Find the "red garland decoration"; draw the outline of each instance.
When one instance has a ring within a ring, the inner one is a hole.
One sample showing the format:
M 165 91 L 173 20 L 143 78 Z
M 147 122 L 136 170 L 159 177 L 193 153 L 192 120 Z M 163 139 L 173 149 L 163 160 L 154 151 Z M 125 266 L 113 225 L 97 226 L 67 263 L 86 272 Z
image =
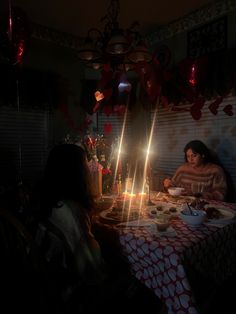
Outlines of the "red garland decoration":
M 226 105 L 223 110 L 225 113 L 226 114 L 229 116 L 233 116 L 234 115 L 233 110 L 233 109 L 232 105 L 228 104 L 230 105 Z
M 72 130 L 78 132 L 84 132 L 92 122 L 92 121 L 89 117 L 85 117 L 85 118 L 79 127 L 76 127 L 75 122 L 73 118 L 70 114 L 68 109 L 68 105 L 64 104 L 60 106 L 59 109 L 63 115 L 63 116 L 68 127 Z
M 223 97 L 218 97 L 215 101 L 211 103 L 208 107 L 212 114 L 216 115 L 218 114 L 218 110 L 219 106 L 222 102 L 223 101 Z
M 193 119 L 198 120 L 201 118 L 202 114 L 202 112 L 201 111 L 205 103 L 205 98 L 201 97 L 201 98 L 199 97 L 191 107 L 190 110 L 191 116 L 192 114 Z

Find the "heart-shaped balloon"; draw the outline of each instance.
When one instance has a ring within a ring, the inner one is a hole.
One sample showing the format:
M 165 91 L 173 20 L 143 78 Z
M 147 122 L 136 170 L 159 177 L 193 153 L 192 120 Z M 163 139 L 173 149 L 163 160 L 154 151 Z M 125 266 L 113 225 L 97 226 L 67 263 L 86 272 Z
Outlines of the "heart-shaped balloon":
M 202 114 L 200 109 L 194 105 L 190 108 L 190 112 L 191 114 L 193 119 L 195 120 L 199 120 L 201 118 Z
M 115 105 L 114 108 L 114 112 L 119 116 L 123 116 L 124 115 L 126 110 L 126 106 L 124 105 Z
M 201 118 L 202 114 L 202 112 L 201 111 L 205 103 L 205 99 L 203 97 L 199 97 L 195 102 L 190 109 L 190 112 L 193 118 L 193 119 L 198 120 Z
M 3 53 L 6 60 L 12 64 L 12 65 L 21 64 L 25 55 L 28 45 L 30 35 L 30 31 L 29 22 L 27 17 L 25 13 L 18 7 L 13 7 L 9 6 L 9 13 L 7 27 L 8 28 L 5 32 L 6 37 L 4 41 L 5 42 L 4 49 Z
M 112 132 L 112 124 L 110 123 L 105 123 L 104 126 L 104 133 L 108 135 L 109 134 Z
M 217 99 L 208 106 L 209 110 L 213 113 L 211 114 L 217 115 L 219 106 L 223 100 L 223 99 L 222 97 L 218 97 Z
M 226 105 L 223 110 L 225 113 L 226 114 L 229 116 L 233 116 L 234 115 L 233 110 L 233 109 L 232 105 L 228 104 L 230 105 Z
M 106 105 L 108 106 L 104 106 L 103 111 L 106 115 L 106 116 L 110 116 L 111 115 L 113 111 L 112 106 Z
M 95 98 L 97 102 L 98 102 L 104 99 L 104 94 L 98 90 L 97 90 L 94 95 L 95 95 Z

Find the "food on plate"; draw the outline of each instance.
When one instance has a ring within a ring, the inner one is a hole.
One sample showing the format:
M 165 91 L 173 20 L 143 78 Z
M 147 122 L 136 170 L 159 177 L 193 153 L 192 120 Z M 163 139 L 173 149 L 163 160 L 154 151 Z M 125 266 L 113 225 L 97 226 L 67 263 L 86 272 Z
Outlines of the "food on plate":
M 212 206 L 208 206 L 210 207 L 205 208 L 206 214 L 208 219 L 220 219 L 224 218 L 224 216 L 221 211 L 220 211 L 216 208 Z
M 171 213 L 169 209 L 167 209 L 163 211 L 163 214 L 170 215 Z
M 160 192 L 155 196 L 155 200 L 163 202 L 172 203 L 180 205 L 184 203 L 193 201 L 194 198 L 191 196 L 183 196 L 185 195 L 174 196 L 161 192 Z
M 148 213 L 148 216 L 152 218 L 156 218 L 158 213 L 158 211 L 154 208 L 155 209 L 151 209 Z
M 134 208 L 130 209 L 122 209 L 117 207 L 113 207 L 110 211 L 106 212 L 105 218 L 109 218 L 118 221 L 135 220 L 139 218 L 140 214 L 138 209 Z
M 156 210 L 151 210 L 150 213 L 154 215 L 158 213 L 157 212 Z
M 170 207 L 169 210 L 169 212 L 174 213 L 178 212 L 177 211 L 177 208 L 175 207 Z
M 96 200 L 95 205 L 97 210 L 100 211 L 108 209 L 112 207 L 114 202 L 114 201 L 113 197 L 110 197 L 102 196 L 102 198 L 98 200 Z
M 209 204 L 210 203 L 202 199 L 195 199 L 190 202 L 190 206 L 196 209 L 202 210 L 206 207 L 204 206 Z

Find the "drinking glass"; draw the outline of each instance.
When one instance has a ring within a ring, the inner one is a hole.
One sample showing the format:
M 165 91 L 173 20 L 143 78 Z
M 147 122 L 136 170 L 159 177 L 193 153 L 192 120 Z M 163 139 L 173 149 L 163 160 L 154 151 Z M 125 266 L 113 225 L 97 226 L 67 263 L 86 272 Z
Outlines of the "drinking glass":
M 198 183 L 192 183 L 191 185 L 191 189 L 193 196 L 197 197 L 198 198 L 202 196 L 203 188 L 203 187 L 202 183 L 196 182 Z
M 195 197 L 195 208 L 198 209 L 202 209 L 201 206 L 201 199 L 203 191 L 203 184 L 198 182 L 199 183 L 192 183 L 191 186 L 192 195 Z

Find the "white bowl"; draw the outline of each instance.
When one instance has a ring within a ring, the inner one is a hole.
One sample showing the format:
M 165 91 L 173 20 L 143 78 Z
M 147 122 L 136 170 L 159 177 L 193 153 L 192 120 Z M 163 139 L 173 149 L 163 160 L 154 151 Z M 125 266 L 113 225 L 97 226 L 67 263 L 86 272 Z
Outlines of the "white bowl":
M 180 214 L 180 218 L 185 222 L 190 225 L 199 225 L 203 223 L 205 221 L 206 217 L 206 212 L 203 210 L 196 210 L 191 208 L 192 213 L 192 215 L 188 209 L 185 209 L 181 210 Z
M 180 187 L 171 187 L 169 188 L 168 189 L 168 193 L 173 196 L 177 196 L 181 195 L 184 190 L 184 188 Z

